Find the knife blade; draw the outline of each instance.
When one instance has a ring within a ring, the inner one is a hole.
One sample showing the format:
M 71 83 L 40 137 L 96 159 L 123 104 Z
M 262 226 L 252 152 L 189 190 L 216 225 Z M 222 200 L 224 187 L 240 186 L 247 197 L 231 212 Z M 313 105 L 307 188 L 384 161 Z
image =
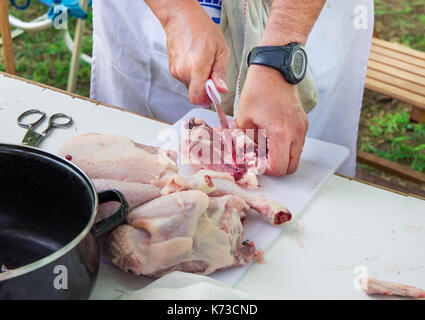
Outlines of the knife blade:
M 233 164 L 236 165 L 236 156 L 233 148 L 232 139 L 230 135 L 228 122 L 226 116 L 226 115 L 221 106 L 221 98 L 219 93 L 212 79 L 208 79 L 206 83 L 206 91 L 208 96 L 213 103 L 214 107 L 216 111 L 221 125 L 223 130 L 225 144 L 231 156 Z

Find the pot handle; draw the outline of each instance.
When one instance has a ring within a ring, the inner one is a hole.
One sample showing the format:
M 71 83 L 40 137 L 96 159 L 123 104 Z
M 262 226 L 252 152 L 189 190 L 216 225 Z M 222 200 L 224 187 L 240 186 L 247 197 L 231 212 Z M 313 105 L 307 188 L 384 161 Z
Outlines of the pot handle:
M 99 200 L 99 204 L 112 201 L 120 202 L 121 204 L 117 211 L 113 214 L 107 218 L 103 219 L 104 220 L 98 222 L 92 227 L 91 232 L 95 237 L 101 236 L 102 235 L 116 227 L 126 220 L 128 212 L 129 206 L 123 195 L 119 191 L 115 190 L 107 190 L 109 191 L 100 192 L 98 195 Z

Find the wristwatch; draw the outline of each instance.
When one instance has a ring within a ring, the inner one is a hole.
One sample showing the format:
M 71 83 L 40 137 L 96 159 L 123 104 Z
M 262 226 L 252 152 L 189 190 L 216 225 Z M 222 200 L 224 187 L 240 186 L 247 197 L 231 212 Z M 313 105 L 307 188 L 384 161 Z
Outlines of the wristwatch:
M 285 46 L 262 46 L 254 47 L 249 54 L 247 59 L 248 65 L 254 64 L 268 66 L 278 70 L 290 84 L 297 84 L 303 80 L 306 73 L 308 60 L 307 59 L 307 55 L 301 44 L 293 42 Z

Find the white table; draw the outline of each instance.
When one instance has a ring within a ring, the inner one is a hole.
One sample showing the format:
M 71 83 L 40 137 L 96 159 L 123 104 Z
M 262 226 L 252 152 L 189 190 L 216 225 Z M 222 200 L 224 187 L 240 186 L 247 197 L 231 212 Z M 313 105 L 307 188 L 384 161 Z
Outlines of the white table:
M 316 195 L 295 221 L 290 224 L 265 254 L 266 264 L 255 264 L 234 287 L 262 299 L 371 299 L 354 287 L 355 271 L 367 269 L 369 275 L 384 280 L 400 282 L 425 288 L 425 200 L 389 191 L 340 176 L 334 176 Z M 48 115 L 58 111 L 70 114 L 79 125 L 72 129 L 56 131 L 41 145 L 42 149 L 56 153 L 64 141 L 75 135 L 91 132 L 97 132 L 126 135 L 142 143 L 153 141 L 159 131 L 169 125 L 122 110 L 70 95 L 13 77 L 5 76 L 0 73 L 0 143 L 19 144 L 26 130 L 16 126 L 16 117 L 25 110 L 35 107 L 45 110 Z M 119 295 L 119 290 L 123 289 L 119 279 L 108 279 L 112 266 L 102 265 L 98 282 L 92 298 L 112 298 Z M 137 289 L 151 281 L 141 276 L 131 289 Z

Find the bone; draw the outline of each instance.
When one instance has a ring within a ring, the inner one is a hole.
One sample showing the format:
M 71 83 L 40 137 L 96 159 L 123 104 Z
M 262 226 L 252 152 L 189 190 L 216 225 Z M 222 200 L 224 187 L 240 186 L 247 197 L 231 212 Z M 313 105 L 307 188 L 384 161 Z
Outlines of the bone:
M 360 280 L 360 284 L 363 290 L 369 295 L 384 295 L 389 296 L 393 295 L 398 296 L 414 298 L 425 298 L 425 290 L 408 285 L 407 285 L 385 281 L 374 278 L 364 278 Z
M 167 183 L 161 190 L 161 196 L 180 191 L 189 190 L 198 190 L 208 194 L 214 190 L 215 186 L 212 181 L 212 177 L 222 178 L 230 180 L 234 182 L 234 178 L 230 174 L 226 173 L 218 172 L 210 170 L 200 170 L 194 175 L 188 176 L 177 174 L 171 176 Z
M 280 225 L 291 220 L 292 216 L 288 209 L 284 207 L 273 201 L 259 197 L 247 192 L 230 180 L 221 178 L 212 178 L 212 182 L 214 183 L 215 187 L 214 191 L 210 192 L 208 196 L 222 196 L 228 194 L 236 196 L 244 200 L 251 208 L 255 209 L 266 222 L 273 225 Z

